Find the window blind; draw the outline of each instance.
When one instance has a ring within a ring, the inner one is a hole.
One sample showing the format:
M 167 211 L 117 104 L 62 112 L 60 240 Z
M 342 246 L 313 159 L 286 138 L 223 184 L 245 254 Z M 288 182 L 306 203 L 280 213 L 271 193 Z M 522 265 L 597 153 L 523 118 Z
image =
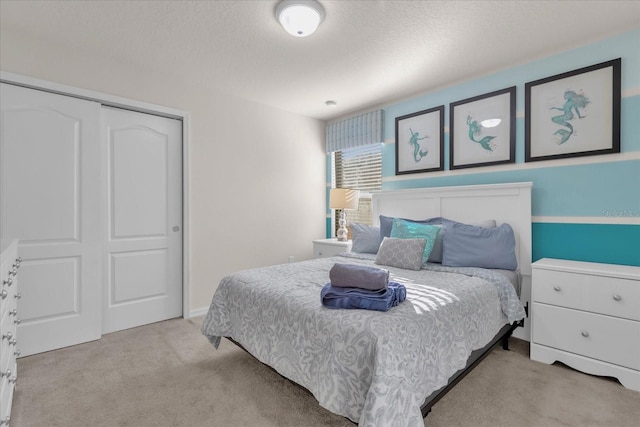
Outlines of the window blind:
M 354 148 L 338 151 L 333 154 L 333 185 L 338 188 L 351 188 L 360 190 L 360 195 L 358 209 L 345 211 L 348 222 L 356 222 L 372 225 L 372 213 L 371 192 L 382 189 L 382 143 L 361 146 Z M 340 214 L 336 210 L 336 215 Z M 337 218 L 334 223 L 337 224 Z
M 326 152 L 329 153 L 375 143 L 383 143 L 383 110 L 376 110 L 374 111 L 329 124 L 326 128 Z

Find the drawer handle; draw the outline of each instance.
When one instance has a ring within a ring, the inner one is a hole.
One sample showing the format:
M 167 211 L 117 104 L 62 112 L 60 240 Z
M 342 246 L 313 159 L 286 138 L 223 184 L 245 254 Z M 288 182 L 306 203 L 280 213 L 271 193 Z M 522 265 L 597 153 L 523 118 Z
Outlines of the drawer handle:
M 8 295 L 8 294 L 7 290 L 3 289 L 0 292 L 0 297 L 1 299 L 5 299 Z
M 553 289 L 557 292 L 560 292 L 561 291 L 561 287 L 559 285 L 555 285 Z
M 618 294 L 614 294 L 613 296 L 613 300 L 617 301 L 621 301 L 622 299 L 622 297 Z
M 586 331 L 582 331 L 581 334 L 583 337 L 587 338 L 589 337 L 589 333 Z

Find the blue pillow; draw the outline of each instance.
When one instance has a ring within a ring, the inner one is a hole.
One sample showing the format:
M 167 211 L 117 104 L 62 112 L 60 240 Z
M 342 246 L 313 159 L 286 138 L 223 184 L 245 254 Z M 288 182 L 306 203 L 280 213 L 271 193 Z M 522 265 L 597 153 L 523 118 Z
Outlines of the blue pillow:
M 422 238 L 427 239 L 423 253 L 423 258 L 422 263 L 427 262 L 436 240 L 440 228 L 436 226 L 427 224 L 404 220 L 405 219 L 393 218 L 390 237 L 395 238 Z
M 423 224 L 436 225 L 440 227 L 440 230 L 437 236 L 432 250 L 429 256 L 428 262 L 437 263 L 441 263 L 443 254 L 443 237 L 447 227 L 459 222 L 441 217 L 434 217 L 423 220 L 416 220 L 401 218 L 406 221 Z M 390 237 L 393 220 L 394 218 L 381 215 L 379 216 L 380 224 L 380 242 L 386 237 Z M 495 220 L 485 220 L 471 223 L 472 225 L 489 228 L 496 227 L 496 223 Z
M 515 237 L 511 226 L 505 223 L 493 228 L 488 228 L 458 223 L 447 224 L 443 239 L 443 254 L 442 265 L 449 266 L 457 266 L 476 267 L 492 269 L 517 270 L 517 259 L 515 253 Z
M 380 229 L 380 240 L 384 239 L 384 237 L 391 237 L 391 231 L 393 223 L 394 217 L 390 217 L 379 215 Z M 408 222 L 421 223 L 428 223 L 432 220 L 417 220 L 402 218 L 397 218 Z
M 368 226 L 368 225 L 357 223 L 350 223 L 350 227 L 352 235 L 352 247 L 350 251 L 360 253 L 369 253 L 376 254 L 378 251 L 381 243 L 379 227 Z
M 443 253 L 443 239 L 447 229 L 447 228 L 459 222 L 440 217 L 436 217 L 428 220 L 428 224 L 440 224 L 441 228 L 429 258 L 429 262 L 436 263 L 442 263 Z M 496 220 L 484 220 L 468 224 L 470 225 L 488 228 L 496 227 Z

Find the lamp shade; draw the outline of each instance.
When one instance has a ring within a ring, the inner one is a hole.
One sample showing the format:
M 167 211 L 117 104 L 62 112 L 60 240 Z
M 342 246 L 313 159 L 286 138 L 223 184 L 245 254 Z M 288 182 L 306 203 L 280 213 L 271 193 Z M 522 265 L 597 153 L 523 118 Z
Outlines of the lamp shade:
M 350 189 L 342 188 L 334 188 L 330 190 L 330 209 L 341 209 L 354 210 L 358 208 L 359 190 Z
M 324 17 L 324 8 L 315 0 L 283 0 L 276 6 L 276 17 L 285 30 L 292 35 L 296 37 L 305 37 L 315 32 Z

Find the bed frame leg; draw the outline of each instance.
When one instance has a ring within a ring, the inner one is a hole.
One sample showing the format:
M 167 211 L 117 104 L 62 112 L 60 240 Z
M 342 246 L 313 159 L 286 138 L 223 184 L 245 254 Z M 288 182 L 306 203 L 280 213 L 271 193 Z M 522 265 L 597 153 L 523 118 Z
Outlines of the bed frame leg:
M 503 350 L 507 351 L 511 350 L 509 348 L 509 341 L 510 333 L 509 336 L 506 336 L 502 338 L 502 346 Z
M 516 325 L 514 323 L 514 325 L 509 331 L 509 332 L 504 335 L 501 340 L 502 342 L 502 346 L 503 350 L 507 351 L 511 350 L 509 348 L 509 340 L 512 335 L 513 331 L 514 330 Z

